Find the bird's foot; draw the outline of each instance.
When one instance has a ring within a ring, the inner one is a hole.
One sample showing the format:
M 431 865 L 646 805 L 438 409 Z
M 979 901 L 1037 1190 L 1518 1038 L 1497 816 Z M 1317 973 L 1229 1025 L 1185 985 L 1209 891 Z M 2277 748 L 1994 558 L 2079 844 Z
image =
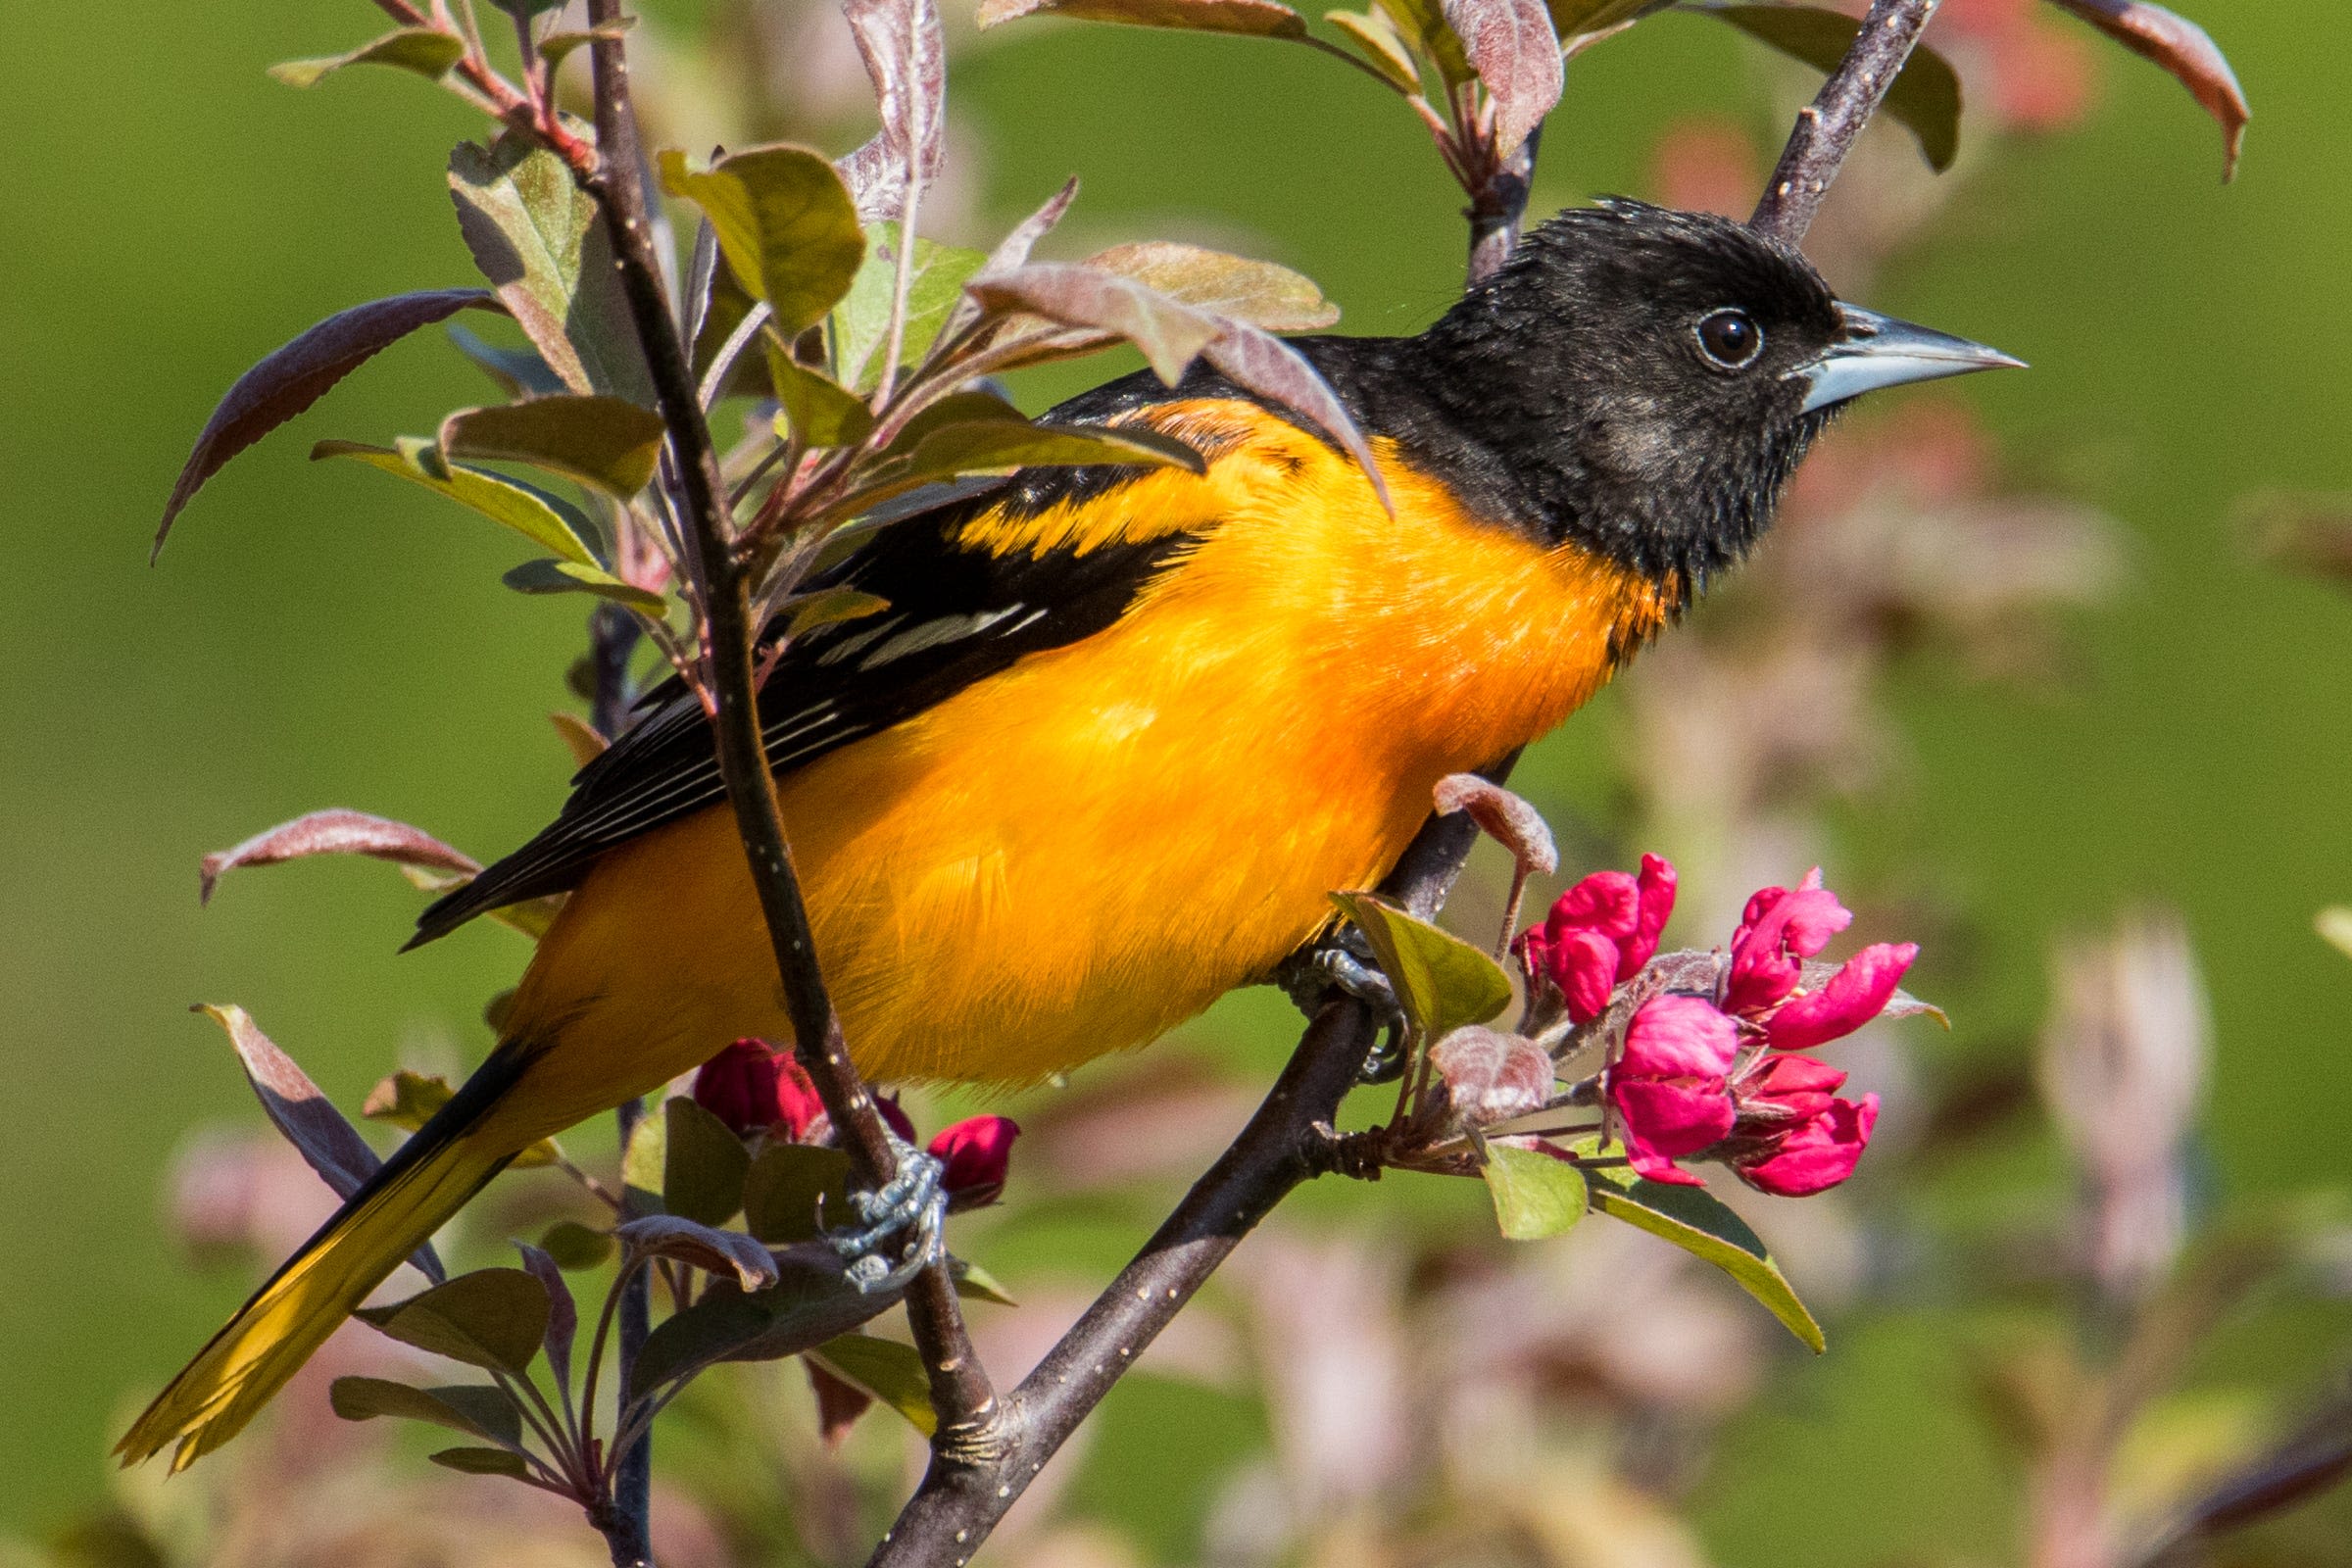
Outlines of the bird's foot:
M 1394 1081 L 1403 1068 L 1403 1042 L 1406 1019 L 1392 984 L 1377 966 L 1369 943 L 1355 927 L 1342 925 L 1293 953 L 1277 969 L 1273 980 L 1302 1012 L 1312 1018 L 1334 988 L 1367 1005 L 1383 1035 L 1359 1071 L 1359 1079 L 1368 1085 Z
M 861 1294 L 878 1294 L 902 1288 L 920 1269 L 944 1255 L 944 1227 L 948 1199 L 943 1186 L 944 1164 L 939 1158 L 905 1143 L 893 1133 L 890 1140 L 898 1161 L 898 1175 L 880 1191 L 853 1193 L 850 1201 L 856 1223 L 826 1233 L 826 1238 L 845 1262 L 847 1275 Z

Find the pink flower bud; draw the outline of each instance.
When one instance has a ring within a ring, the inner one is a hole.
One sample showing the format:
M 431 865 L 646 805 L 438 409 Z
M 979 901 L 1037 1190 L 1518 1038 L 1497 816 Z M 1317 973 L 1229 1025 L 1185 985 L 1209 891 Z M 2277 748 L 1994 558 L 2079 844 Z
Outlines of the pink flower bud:
M 1796 890 L 1765 889 L 1752 897 L 1735 938 L 1725 1006 L 1735 1014 L 1753 1015 L 1779 1002 L 1794 989 L 1801 975 L 1803 959 L 1815 956 L 1853 917 L 1823 886 L 1819 867 L 1809 872 Z
M 733 1042 L 698 1069 L 692 1087 L 692 1099 L 742 1137 L 766 1128 L 776 1121 L 782 1059 L 764 1041 L 750 1037 Z
M 1849 959 L 1815 992 L 1797 996 L 1781 1005 L 1766 1023 L 1767 1045 L 1778 1051 L 1805 1050 L 1846 1036 L 1878 1016 L 1887 1004 L 1919 951 L 1914 944 L 1880 944 L 1864 949 Z
M 1658 856 L 1644 854 L 1637 886 L 1637 914 L 1634 932 L 1622 943 L 1616 978 L 1621 983 L 1636 976 L 1654 955 L 1663 929 L 1672 914 L 1677 887 L 1677 873 L 1671 862 Z
M 1850 1177 L 1872 1135 L 1879 1109 L 1879 1096 L 1870 1093 L 1858 1102 L 1836 1099 L 1823 1110 L 1765 1143 L 1753 1152 L 1732 1160 L 1734 1169 L 1748 1186 L 1772 1196 L 1806 1197 L 1838 1185 Z
M 956 1122 L 931 1139 L 927 1152 L 944 1162 L 943 1186 L 949 1195 L 951 1209 L 957 1211 L 993 1203 L 1001 1194 L 1007 1174 L 1011 1145 L 1021 1131 L 1017 1123 L 1004 1116 L 982 1115 Z
M 1609 1070 L 1607 1091 L 1633 1169 L 1650 1180 L 1695 1186 L 1698 1179 L 1679 1169 L 1673 1161 L 1708 1149 L 1731 1133 L 1737 1113 L 1726 1082 L 1739 1049 L 1739 1029 L 1736 1022 L 1699 998 L 1669 994 L 1646 1003 L 1630 1023 L 1622 1055 Z
M 1846 1082 L 1847 1074 L 1812 1057 L 1796 1054 L 1766 1055 L 1734 1089 L 1740 1119 L 1740 1135 L 1769 1136 L 1795 1123 L 1817 1116 L 1831 1105 L 1836 1093 Z

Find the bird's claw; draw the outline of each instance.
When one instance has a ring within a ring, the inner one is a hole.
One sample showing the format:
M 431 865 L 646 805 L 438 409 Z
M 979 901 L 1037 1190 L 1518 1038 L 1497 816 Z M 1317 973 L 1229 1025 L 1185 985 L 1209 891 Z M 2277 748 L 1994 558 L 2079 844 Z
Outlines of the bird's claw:
M 1367 1005 L 1383 1035 L 1358 1074 L 1362 1082 L 1374 1084 L 1394 1081 L 1403 1066 L 1402 1044 L 1406 1020 L 1393 985 L 1377 965 L 1369 944 L 1355 927 L 1342 926 L 1290 956 L 1276 971 L 1275 981 L 1299 1009 L 1311 1018 L 1334 988 Z
M 893 1134 L 891 1140 L 899 1174 L 880 1191 L 853 1193 L 849 1200 L 856 1223 L 826 1232 L 826 1239 L 846 1264 L 846 1274 L 861 1295 L 877 1294 L 902 1288 L 915 1273 L 944 1254 L 944 1225 L 948 1198 L 943 1186 L 944 1164 L 938 1157 L 909 1146 Z M 893 1241 L 905 1237 L 894 1250 Z

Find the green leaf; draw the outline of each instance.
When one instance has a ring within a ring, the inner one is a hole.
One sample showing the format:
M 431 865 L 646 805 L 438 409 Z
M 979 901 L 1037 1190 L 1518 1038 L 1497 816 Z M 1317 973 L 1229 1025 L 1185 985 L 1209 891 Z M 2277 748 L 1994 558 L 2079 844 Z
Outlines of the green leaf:
M 405 1301 L 379 1308 L 363 1308 L 354 1313 L 394 1339 L 466 1363 L 521 1375 L 541 1348 L 550 1310 L 548 1296 L 540 1283 L 518 1268 L 491 1268 L 461 1275 Z
M 1084 265 L 1125 276 L 1182 304 L 1245 321 L 1273 332 L 1313 331 L 1335 324 L 1341 314 L 1311 279 L 1294 270 L 1271 263 L 1178 242 L 1145 242 L 1117 246 L 1089 257 Z
M 613 1254 L 615 1244 L 611 1234 L 574 1221 L 564 1220 L 551 1225 L 541 1236 L 538 1246 L 565 1271 L 578 1271 L 599 1267 Z
M 423 1389 L 373 1377 L 348 1376 L 335 1379 L 329 1389 L 330 1405 L 337 1417 L 355 1422 L 383 1417 L 422 1421 L 504 1446 L 520 1444 L 520 1413 L 499 1389 L 484 1384 Z
M 1359 55 L 1400 92 L 1410 96 L 1420 92 L 1419 73 L 1412 54 L 1387 14 L 1372 10 L 1361 14 L 1343 11 L 1326 12 L 1324 21 L 1343 31 L 1356 45 Z
M 586 516 L 561 499 L 522 482 L 465 465 L 443 462 L 434 444 L 417 438 L 402 438 L 396 449 L 336 440 L 318 442 L 310 453 L 313 461 L 337 457 L 353 459 L 403 478 L 476 511 L 574 564 L 591 567 L 599 565 L 583 535 L 594 530 Z
M 502 582 L 511 589 L 523 594 L 587 593 L 634 609 L 658 618 L 667 613 L 667 600 L 662 596 L 631 585 L 597 566 L 550 559 L 537 559 L 520 564 L 502 575 Z
M 770 305 L 775 330 L 788 341 L 826 316 L 848 291 L 866 250 L 854 202 L 833 165 L 818 153 L 796 146 L 772 145 L 726 156 L 707 171 L 691 171 L 682 152 L 666 149 L 658 157 L 663 186 L 673 195 L 694 201 L 710 218 L 728 265 L 745 288 Z
M 669 1214 L 713 1227 L 721 1226 L 741 1209 L 751 1156 L 736 1134 L 712 1112 L 689 1098 L 672 1096 L 663 1107 L 666 1123 L 663 1186 L 664 1206 Z
M 984 0 L 977 17 L 983 30 L 1026 16 L 1047 15 L 1137 25 L 1292 39 L 1306 37 L 1305 22 L 1295 10 L 1268 0 Z
M 1483 1171 L 1502 1236 L 1512 1240 L 1539 1240 L 1567 1232 L 1580 1220 L 1588 1205 L 1587 1182 L 1577 1167 L 1535 1150 L 1493 1144 L 1487 1148 L 1487 1162 Z
M 287 61 L 268 68 L 270 77 L 289 86 L 307 88 L 345 67 L 364 64 L 384 66 L 408 71 L 430 79 L 439 79 L 465 56 L 466 44 L 460 36 L 428 27 L 405 27 L 381 36 L 346 54 Z
M 808 446 L 846 446 L 861 441 L 873 430 L 873 416 L 863 402 L 830 378 L 781 353 L 769 353 L 771 380 L 787 425 L 777 433 L 790 434 Z
M 598 487 L 625 502 L 644 488 L 653 476 L 666 429 L 660 416 L 648 408 L 607 396 L 549 396 L 518 403 L 459 411 L 442 421 L 438 443 L 445 458 L 469 457 L 528 463 Z
M 444 1077 L 401 1069 L 377 1083 L 362 1105 L 362 1116 L 415 1133 L 453 1097 L 453 1091 Z M 514 1158 L 513 1168 L 531 1168 L 553 1164 L 558 1154 L 553 1139 L 542 1139 Z
M 779 614 L 787 619 L 787 637 L 798 638 L 825 625 L 865 617 L 888 609 L 890 603 L 886 598 L 846 587 L 835 587 L 786 599 L 779 608 Z
M 1391 18 L 1400 35 L 1435 66 L 1448 94 L 1477 77 L 1461 42 L 1444 17 L 1440 0 L 1375 0 L 1375 10 Z
M 514 135 L 505 135 L 488 148 L 462 142 L 452 155 L 448 175 L 463 236 L 476 264 L 552 370 L 575 393 L 607 393 L 649 408 L 656 404 L 652 384 L 617 275 L 609 232 L 594 199 L 580 190 L 560 156 Z
M 520 1479 L 530 1476 L 529 1464 L 521 1455 L 498 1448 L 458 1446 L 432 1452 L 427 1456 L 430 1462 L 467 1474 L 504 1476 Z
M 909 1345 L 854 1333 L 834 1339 L 808 1353 L 810 1360 L 898 1412 L 927 1439 L 935 1432 L 938 1418 L 930 1400 L 928 1374 L 919 1355 Z
M 990 421 L 947 425 L 922 436 L 909 456 L 914 476 L 942 479 L 968 472 L 1044 466 L 1114 465 L 1180 467 L 1199 474 L 1206 466 L 1196 450 L 1176 438 L 1142 428 L 1110 428 L 1089 425 L 1055 425 Z
M 622 1177 L 630 1214 L 663 1213 L 662 1189 L 666 1160 L 666 1115 L 648 1114 L 639 1116 L 623 1152 Z
M 1930 166 L 1938 172 L 1947 170 L 1957 155 L 1962 102 L 1960 79 L 1950 64 L 1933 48 L 1917 47 L 1885 99 L 1885 111 L 1913 132 Z M 1681 8 L 1710 15 L 1827 74 L 1838 68 L 1859 27 L 1854 20 L 1836 12 L 1812 6 L 1706 3 L 1702 0 L 1686 0 Z
M 1488 954 L 1372 893 L 1332 894 L 1332 901 L 1364 932 L 1410 1021 L 1424 1040 L 1437 1040 L 1462 1026 L 1486 1022 L 1499 1014 L 1511 1000 L 1508 978 Z
M 625 38 L 628 29 L 635 24 L 636 17 L 625 17 L 616 23 L 591 28 L 549 33 L 539 41 L 539 53 L 548 63 L 551 72 L 558 70 L 574 50 L 601 40 L 616 40 Z M 562 4 L 564 0 L 551 0 L 546 9 Z
M 825 1222 L 839 1223 L 848 1216 L 850 1161 L 841 1150 L 803 1145 L 771 1144 L 753 1160 L 742 1187 L 742 1205 L 748 1231 L 762 1243 L 778 1246 L 815 1240 Z
M 1700 1188 L 1651 1182 L 1621 1166 L 1585 1169 L 1592 1207 L 1666 1240 L 1726 1272 L 1817 1354 L 1827 1349 L 1824 1334 L 1755 1232 L 1734 1211 Z M 1600 1146 L 1597 1137 L 1588 1136 L 1566 1146 L 1582 1158 L 1592 1158 Z
M 843 381 L 862 391 L 871 391 L 881 381 L 881 359 L 896 292 L 898 224 L 883 222 L 873 225 L 871 249 L 830 318 L 834 363 Z M 964 285 L 989 260 L 978 251 L 941 245 L 917 236 L 912 256 L 907 308 L 900 362 L 902 367 L 919 363 L 961 298 Z
M 1017 1301 L 995 1276 L 975 1263 L 959 1258 L 950 1258 L 950 1270 L 958 1295 L 1008 1306 L 1018 1306 Z

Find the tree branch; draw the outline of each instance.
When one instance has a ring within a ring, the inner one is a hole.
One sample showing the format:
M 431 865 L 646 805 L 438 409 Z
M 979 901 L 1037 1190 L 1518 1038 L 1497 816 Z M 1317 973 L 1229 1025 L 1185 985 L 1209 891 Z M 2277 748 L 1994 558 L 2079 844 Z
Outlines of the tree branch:
M 695 579 L 705 585 L 704 625 L 716 752 L 777 962 L 799 1060 L 810 1077 L 862 1185 L 878 1190 L 897 1175 L 898 1161 L 870 1093 L 855 1069 L 815 954 L 808 912 L 792 864 L 759 720 L 749 577 L 733 538 L 725 484 L 676 321 L 670 313 L 637 169 L 640 163 L 624 43 L 615 33 L 592 43 L 599 157 L 583 185 L 597 199 L 612 231 L 615 264 L 653 382 L 675 463 L 685 541 Z M 963 1433 L 986 1423 L 994 1394 L 970 1347 L 945 1262 L 926 1268 L 907 1294 L 910 1324 L 931 1375 L 942 1434 Z M 608 28 L 620 21 L 620 0 L 589 0 L 591 26 Z
M 1861 130 L 1875 115 L 1938 6 L 1940 0 L 1874 0 L 1843 61 L 1825 82 L 1813 102 L 1801 109 L 1785 148 L 1748 226 L 1791 246 L 1801 242 Z

